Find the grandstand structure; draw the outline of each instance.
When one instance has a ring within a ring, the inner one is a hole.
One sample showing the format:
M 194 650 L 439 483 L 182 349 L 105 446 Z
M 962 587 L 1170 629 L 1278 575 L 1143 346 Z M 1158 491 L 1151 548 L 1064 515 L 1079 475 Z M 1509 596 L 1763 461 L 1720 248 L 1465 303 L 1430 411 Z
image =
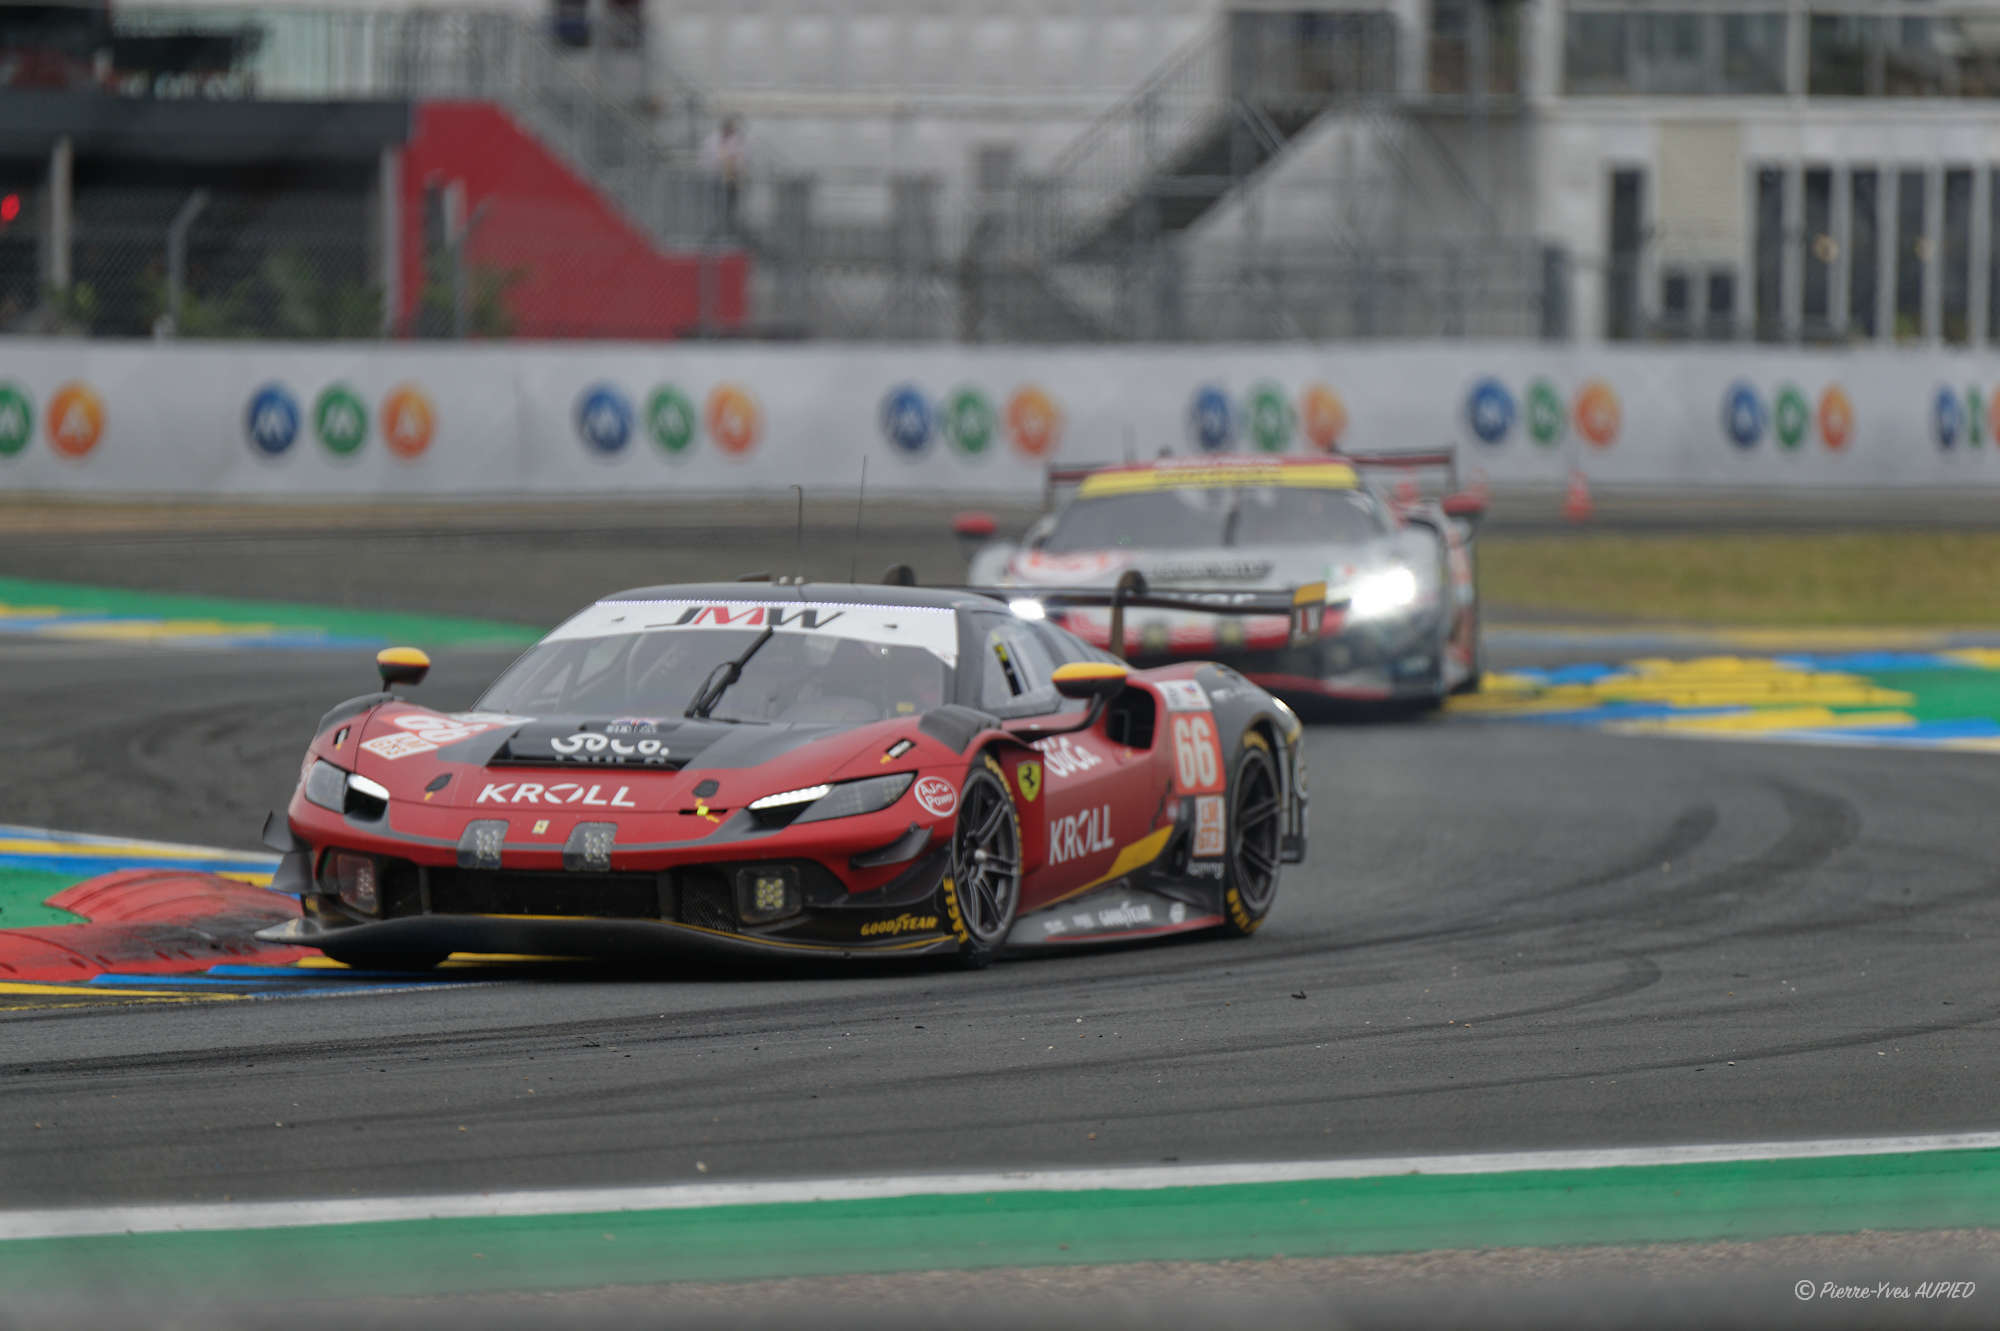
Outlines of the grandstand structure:
M 1086 342 L 1414 337 L 1984 344 L 2000 337 L 2000 251 L 1991 240 L 2000 186 L 2000 0 L 790 0 L 470 0 L 458 3 L 117 2 L 14 7 L 89 16 L 60 56 L 48 22 L 0 33 L 0 101 L 42 98 L 39 137 L 9 128 L 0 149 L 35 203 L 0 235 L 0 288 L 32 267 L 43 297 L 73 281 L 88 219 L 98 103 L 197 101 L 253 117 L 245 102 L 404 108 L 401 135 L 372 130 L 373 171 L 346 170 L 346 209 L 365 219 L 345 270 L 377 301 L 372 332 L 639 337 L 705 335 Z M 227 245 L 226 220 L 278 253 L 287 205 L 246 185 L 241 207 L 209 209 L 185 227 L 187 245 Z M 161 195 L 138 227 L 156 252 L 178 211 Z M 50 83 L 81 108 L 66 131 Z M 721 125 L 733 119 L 742 134 L 719 152 Z

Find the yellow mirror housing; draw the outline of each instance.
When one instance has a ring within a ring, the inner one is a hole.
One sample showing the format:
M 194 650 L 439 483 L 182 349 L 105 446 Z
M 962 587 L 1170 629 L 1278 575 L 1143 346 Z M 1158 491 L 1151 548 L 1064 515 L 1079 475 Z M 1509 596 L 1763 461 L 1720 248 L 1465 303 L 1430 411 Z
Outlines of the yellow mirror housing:
M 1129 671 L 1123 664 L 1108 662 L 1076 662 L 1060 666 L 1053 672 L 1052 682 L 1059 694 L 1069 699 L 1091 700 L 1110 697 L 1124 687 Z
M 424 651 L 415 647 L 400 646 L 382 649 L 376 656 L 376 664 L 385 688 L 397 684 L 417 685 L 426 677 L 431 664 L 430 659 Z

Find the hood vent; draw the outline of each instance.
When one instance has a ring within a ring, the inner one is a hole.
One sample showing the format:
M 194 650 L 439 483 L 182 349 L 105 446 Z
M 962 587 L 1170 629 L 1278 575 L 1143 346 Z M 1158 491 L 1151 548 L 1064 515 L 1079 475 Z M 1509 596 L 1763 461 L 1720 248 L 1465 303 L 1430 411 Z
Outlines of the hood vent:
M 608 768 L 677 772 L 712 740 L 711 736 L 670 723 L 646 720 L 557 724 L 536 723 L 522 726 L 489 761 L 490 765 L 530 765 L 542 767 Z

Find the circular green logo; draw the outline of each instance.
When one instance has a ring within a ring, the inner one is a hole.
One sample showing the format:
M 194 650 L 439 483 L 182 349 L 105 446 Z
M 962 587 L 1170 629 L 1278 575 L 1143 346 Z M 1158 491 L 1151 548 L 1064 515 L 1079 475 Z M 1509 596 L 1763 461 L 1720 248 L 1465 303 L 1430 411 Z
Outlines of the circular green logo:
M 1785 385 L 1777 394 L 1773 415 L 1778 442 L 1787 449 L 1798 447 L 1805 435 L 1810 419 L 1810 410 L 1802 393 L 1793 385 Z
M 1284 451 L 1289 447 L 1295 424 L 1293 409 L 1283 389 L 1273 382 L 1265 381 L 1252 387 L 1247 400 L 1248 431 L 1259 450 L 1275 453 Z
M 346 383 L 336 383 L 323 390 L 316 400 L 313 416 L 316 434 L 324 447 L 337 456 L 353 455 L 365 442 L 368 432 L 367 408 L 359 396 Z
M 1562 398 L 1547 379 L 1536 379 L 1529 387 L 1526 402 L 1526 420 L 1530 436 L 1538 445 L 1552 446 L 1561 442 L 1566 432 L 1567 415 Z
M 684 452 L 693 441 L 696 429 L 696 414 L 691 400 L 674 386 L 662 386 L 655 389 L 649 398 L 646 410 L 646 425 L 655 443 L 670 455 Z
M 19 453 L 29 442 L 33 428 L 33 407 L 26 394 L 14 383 L 0 383 L 0 456 L 12 456 Z
M 966 454 L 976 456 L 984 452 L 993 437 L 997 421 L 994 410 L 984 395 L 974 388 L 961 388 L 950 397 L 945 405 L 943 428 L 948 440 Z

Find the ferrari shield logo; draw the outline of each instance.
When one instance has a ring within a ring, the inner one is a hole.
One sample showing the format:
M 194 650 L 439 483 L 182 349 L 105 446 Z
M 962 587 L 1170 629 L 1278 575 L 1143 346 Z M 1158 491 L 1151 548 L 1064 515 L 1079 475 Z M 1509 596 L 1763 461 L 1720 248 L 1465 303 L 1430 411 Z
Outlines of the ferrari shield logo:
M 532 831 L 532 835 L 541 835 L 546 833 L 549 827 L 549 820 L 544 819 L 535 821 Z
M 1036 800 L 1042 786 L 1043 769 L 1039 761 L 1023 761 L 1017 769 L 1017 781 L 1020 792 L 1024 800 L 1031 802 Z

